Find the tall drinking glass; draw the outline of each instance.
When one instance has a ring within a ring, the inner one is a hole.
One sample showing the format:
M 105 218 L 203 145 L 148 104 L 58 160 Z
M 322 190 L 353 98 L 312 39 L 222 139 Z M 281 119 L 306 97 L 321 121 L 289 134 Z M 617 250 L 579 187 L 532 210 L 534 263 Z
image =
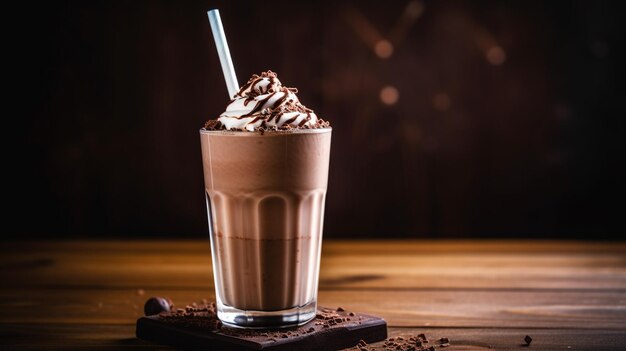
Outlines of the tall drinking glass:
M 214 131 L 200 130 L 206 199 L 210 234 L 218 316 L 225 325 L 248 328 L 289 327 L 303 324 L 315 317 L 325 199 L 327 187 L 332 128 L 318 129 L 298 129 L 291 131 L 249 132 L 239 131 Z

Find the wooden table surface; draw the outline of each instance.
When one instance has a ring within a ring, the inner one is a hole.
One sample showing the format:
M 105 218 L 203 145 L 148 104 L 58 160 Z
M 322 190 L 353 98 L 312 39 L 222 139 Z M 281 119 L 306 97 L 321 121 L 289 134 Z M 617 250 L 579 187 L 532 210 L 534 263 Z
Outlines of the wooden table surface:
M 446 350 L 521 350 L 525 335 L 533 337 L 531 348 L 537 350 L 626 350 L 626 243 L 606 243 L 555 241 L 340 241 L 325 240 L 321 267 L 319 304 L 382 316 L 387 320 L 391 336 L 410 336 L 423 332 L 432 339 L 448 336 L 452 345 Z M 3 349 L 169 349 L 134 338 L 135 320 L 142 315 L 143 302 L 150 296 L 168 296 L 179 306 L 214 296 L 208 241 L 63 241 L 59 242 L 10 242 L 1 244 L 0 335 Z

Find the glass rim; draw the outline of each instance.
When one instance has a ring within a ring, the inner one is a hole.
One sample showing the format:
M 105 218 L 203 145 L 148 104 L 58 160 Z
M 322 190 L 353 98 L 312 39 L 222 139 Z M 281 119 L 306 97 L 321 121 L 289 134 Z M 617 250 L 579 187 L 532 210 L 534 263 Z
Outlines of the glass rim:
M 332 127 L 328 127 L 324 128 L 301 129 L 281 130 L 252 131 L 232 130 L 207 130 L 202 127 L 199 131 L 201 134 L 218 135 L 239 136 L 241 137 L 252 136 L 261 136 L 284 135 L 311 134 L 316 134 L 327 133 L 332 131 Z

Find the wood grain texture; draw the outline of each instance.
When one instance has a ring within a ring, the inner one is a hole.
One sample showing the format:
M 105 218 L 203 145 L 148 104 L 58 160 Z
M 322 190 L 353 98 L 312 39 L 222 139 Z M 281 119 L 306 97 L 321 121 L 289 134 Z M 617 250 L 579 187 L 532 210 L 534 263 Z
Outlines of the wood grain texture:
M 626 244 L 575 242 L 479 241 L 475 242 L 367 241 L 330 241 L 323 246 L 321 268 L 320 289 L 333 288 L 392 289 L 401 288 L 512 289 L 626 289 Z M 56 287 L 173 288 L 204 287 L 210 290 L 213 286 L 209 241 L 182 241 L 129 242 L 109 241 L 105 242 L 60 242 L 13 243 L 3 245 L 0 266 L 5 285 L 15 287 Z
M 327 306 L 341 306 L 347 309 L 380 316 L 386 319 L 394 335 L 422 332 L 449 337 L 454 341 L 450 350 L 497 349 L 507 350 L 518 349 L 526 333 L 534 337 L 533 348 L 539 350 L 568 349 L 623 349 L 626 344 L 626 244 L 546 241 L 327 241 L 323 249 L 319 304 Z M 180 306 L 214 296 L 208 241 L 85 241 L 43 242 L 4 242 L 0 247 L 0 336 L 4 349 L 45 348 L 82 349 L 167 349 L 138 341 L 134 337 L 134 323 L 141 314 L 144 301 L 150 296 L 169 296 Z
M 499 350 L 503 351 L 536 350 L 570 350 L 595 351 L 599 350 L 622 351 L 626 342 L 626 333 L 617 331 L 564 329 L 505 329 L 483 328 L 388 328 L 389 337 L 401 336 L 406 337 L 424 333 L 431 340 L 436 340 L 442 337 L 450 338 L 451 346 L 445 350 Z M 0 334 L 3 340 L 3 350 L 43 350 L 48 349 L 79 350 L 175 350 L 169 346 L 155 345 L 136 338 L 134 325 L 92 325 L 70 324 L 65 325 L 33 324 L 0 324 Z M 524 335 L 531 335 L 533 339 L 531 348 L 522 347 Z M 382 344 L 375 342 L 374 347 Z
M 390 326 L 413 327 L 477 327 L 500 328 L 576 328 L 585 329 L 596 328 L 626 330 L 626 296 L 623 292 L 586 291 L 475 291 L 451 290 L 395 291 L 339 290 L 320 290 L 319 303 L 324 306 L 337 307 L 383 317 Z M 150 296 L 165 296 L 171 298 L 177 307 L 182 307 L 193 302 L 200 302 L 203 298 L 214 299 L 214 292 L 203 289 L 146 289 L 143 295 L 138 295 L 137 290 L 121 289 L 23 289 L 19 291 L 2 289 L 0 293 L 0 323 L 99 324 L 130 324 L 143 315 L 143 303 Z

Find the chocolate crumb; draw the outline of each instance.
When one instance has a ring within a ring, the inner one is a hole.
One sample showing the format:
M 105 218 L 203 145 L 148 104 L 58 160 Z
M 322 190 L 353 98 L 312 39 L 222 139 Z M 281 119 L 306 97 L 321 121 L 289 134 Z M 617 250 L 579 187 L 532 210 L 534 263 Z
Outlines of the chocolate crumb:
M 345 311 L 342 307 L 338 307 L 336 310 L 336 311 L 341 312 Z
M 223 124 L 217 120 L 209 120 L 205 123 L 204 128 L 206 130 L 216 130 L 225 129 L 225 125 L 224 127 Z
M 529 346 L 531 343 L 533 339 L 528 335 L 526 335 L 524 339 L 525 343 L 526 341 L 526 346 Z
M 421 334 L 409 336 L 399 336 L 391 337 L 384 341 L 381 346 L 366 345 L 358 344 L 353 347 L 349 350 L 356 351 L 366 350 L 369 351 L 434 351 L 438 348 L 445 348 L 450 347 L 449 338 L 441 337 L 438 341 L 437 345 L 435 345 L 428 347 L 424 344 L 428 341 L 425 334 L 421 333 Z
M 355 316 L 355 313 L 353 312 L 351 312 L 347 315 L 351 316 Z

